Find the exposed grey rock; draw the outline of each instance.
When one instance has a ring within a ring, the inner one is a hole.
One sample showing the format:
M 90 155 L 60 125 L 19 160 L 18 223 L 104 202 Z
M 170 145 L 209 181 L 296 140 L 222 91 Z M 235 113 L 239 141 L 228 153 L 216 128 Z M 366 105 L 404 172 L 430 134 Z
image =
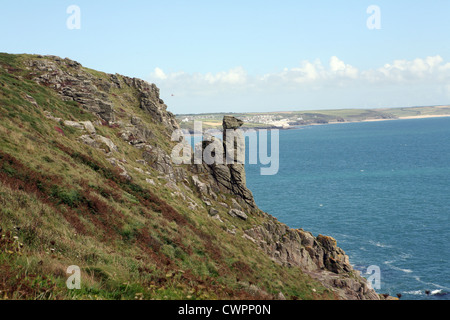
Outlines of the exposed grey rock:
M 176 172 L 179 173 L 179 171 L 175 171 L 172 165 L 171 159 L 169 155 L 162 149 L 158 147 L 154 147 L 148 146 L 148 148 L 143 152 L 142 156 L 149 166 L 162 173 L 166 175 L 170 179 L 175 181 L 179 178 L 176 174 Z
M 100 135 L 83 135 L 78 138 L 81 142 L 82 142 L 92 147 L 99 149 L 101 149 L 107 153 L 113 152 L 117 152 L 118 150 L 117 146 L 108 138 L 104 137 Z
M 198 209 L 198 205 L 196 203 L 192 202 L 190 202 L 188 206 L 188 208 L 192 211 L 196 211 Z
M 327 287 L 334 291 L 341 299 L 380 299 L 376 292 L 368 287 L 366 279 L 362 277 L 353 269 L 349 263 L 348 257 L 342 249 L 337 246 L 336 240 L 330 237 L 320 235 L 315 237 L 309 232 L 304 231 L 301 229 L 292 229 L 272 218 L 263 224 L 245 231 L 246 234 L 265 252 L 277 263 L 284 265 L 300 267 L 307 274 L 323 283 Z
M 242 235 L 243 238 L 253 242 L 253 243 L 257 244 L 257 241 L 245 233 Z
M 214 208 L 210 208 L 209 213 L 211 216 L 214 216 L 218 214 L 219 212 L 218 210 Z
M 230 153 L 237 154 L 239 150 L 245 148 L 245 144 L 241 143 L 230 143 L 232 149 L 227 150 L 227 130 L 234 130 L 239 129 L 244 122 L 231 116 L 225 116 L 223 122 L 223 141 L 222 156 L 223 162 L 205 163 L 202 165 L 195 168 L 199 173 L 208 172 L 210 176 L 212 176 L 214 183 L 220 191 L 230 193 L 235 195 L 242 199 L 250 208 L 256 208 L 253 196 L 250 190 L 246 186 L 245 165 L 236 161 L 231 163 L 226 162 L 227 158 L 225 154 Z M 209 146 L 212 144 L 217 144 L 217 139 L 211 139 L 208 141 L 203 141 L 202 150 L 209 148 L 216 150 L 222 150 L 219 148 Z M 233 158 L 237 160 L 237 156 Z
M 133 168 L 140 173 L 144 174 L 144 170 L 138 167 Z
M 100 135 L 96 135 L 95 138 L 98 141 L 105 144 L 111 150 L 109 151 L 113 151 L 117 152 L 118 150 L 117 146 L 113 143 L 111 139 L 105 137 Z
M 52 121 L 59 122 L 63 120 L 60 118 L 55 117 L 48 111 L 44 111 L 44 116 L 49 119 L 54 120 Z
M 224 116 L 223 121 L 223 127 L 227 129 L 239 129 L 244 123 L 243 121 L 232 116 Z
M 147 127 L 139 122 L 133 122 L 137 125 L 131 124 L 125 127 L 121 134 L 121 138 L 126 141 L 135 146 L 137 146 L 141 144 L 147 144 L 153 139 L 154 135 Z
M 99 143 L 89 135 L 84 135 L 78 138 L 78 139 L 85 144 L 89 145 L 90 146 L 95 148 L 99 148 L 100 147 L 100 143 Z
M 157 88 L 155 84 L 151 84 L 143 80 L 135 78 L 131 78 L 123 76 L 123 81 L 129 86 L 135 88 L 139 91 L 140 104 L 140 108 L 142 109 L 151 115 L 155 122 L 159 122 L 166 126 L 170 133 L 171 134 L 173 130 L 180 128 L 173 114 L 167 111 L 167 107 L 162 99 L 160 99 L 160 93 L 159 88 Z
M 138 159 L 137 161 L 136 159 L 136 163 L 138 163 L 142 165 L 147 165 L 147 162 L 146 161 L 142 159 Z
M 38 107 L 39 107 L 39 106 L 36 101 L 33 97 L 27 94 L 24 95 L 24 96 L 26 100 L 28 100 L 33 106 Z
M 111 74 L 110 77 L 111 82 L 115 85 L 115 87 L 120 89 L 121 87 L 122 89 L 121 82 L 117 74 Z
M 209 207 L 209 206 L 213 206 L 212 205 L 211 201 L 207 198 L 203 197 L 202 199 L 205 205 Z
M 177 191 L 181 193 L 181 190 L 175 182 L 171 180 L 169 180 L 165 185 L 167 188 Z
M 131 118 L 131 124 L 137 126 L 137 125 L 141 124 L 141 119 L 139 117 L 133 116 Z
M 223 223 L 223 221 L 217 213 L 216 215 L 212 216 L 212 219 L 216 220 L 222 223 Z
M 228 213 L 229 215 L 233 217 L 237 217 L 243 220 L 247 220 L 248 218 L 248 216 L 242 211 L 235 209 L 231 209 Z
M 242 210 L 242 208 L 237 201 L 233 198 L 232 197 L 231 203 L 232 201 L 231 206 L 233 209 Z
M 132 180 L 131 176 L 128 173 L 126 169 L 122 164 L 120 160 L 118 160 L 115 158 L 107 158 L 106 160 L 112 164 L 114 166 L 120 169 L 120 171 L 119 175 L 123 177 L 128 180 Z
M 88 133 L 92 135 L 92 134 L 96 134 L 96 130 L 94 126 L 91 121 L 83 121 L 85 122 L 80 122 L 84 127 Z
M 77 102 L 83 107 L 89 111 L 97 114 L 107 122 L 114 120 L 114 109 L 111 101 L 109 101 L 106 93 L 99 88 L 105 88 L 105 82 L 101 81 L 82 69 L 80 63 L 67 59 L 63 59 L 47 55 L 46 59 L 38 59 L 27 62 L 28 66 L 39 72 L 33 80 L 38 83 L 45 85 L 54 89 L 60 94 L 65 101 L 72 100 Z M 99 84 L 99 87 L 96 86 L 95 83 Z
M 219 202 L 219 205 L 223 206 L 225 208 L 229 208 L 228 204 L 227 204 L 223 202 Z
M 194 185 L 197 190 L 200 194 L 206 195 L 208 191 L 207 185 L 199 180 L 198 176 L 194 175 L 191 178 Z
M 73 121 L 65 120 L 64 123 L 65 126 L 73 127 L 77 129 L 83 130 L 84 128 L 84 127 L 81 123 Z

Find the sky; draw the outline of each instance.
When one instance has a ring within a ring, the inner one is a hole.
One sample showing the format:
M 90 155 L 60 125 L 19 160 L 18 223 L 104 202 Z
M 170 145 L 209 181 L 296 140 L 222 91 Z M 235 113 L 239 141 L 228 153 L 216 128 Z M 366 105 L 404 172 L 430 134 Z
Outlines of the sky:
M 76 0 L 2 1 L 0 25 L 0 52 L 17 53 L 47 54 L 71 58 L 92 69 L 140 78 L 156 84 L 161 90 L 161 97 L 173 113 L 250 112 L 332 109 L 341 108 L 376 108 L 450 104 L 450 1 L 446 0 L 388 0 L 319 0 L 315 1 L 287 0 L 268 1 L 264 0 L 187 0 L 183 1 L 165 0 L 92 1 Z

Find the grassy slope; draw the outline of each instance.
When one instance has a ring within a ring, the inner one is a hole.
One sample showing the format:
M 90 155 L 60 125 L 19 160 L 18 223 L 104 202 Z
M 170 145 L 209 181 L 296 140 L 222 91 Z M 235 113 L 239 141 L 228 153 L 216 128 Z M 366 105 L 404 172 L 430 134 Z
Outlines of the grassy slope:
M 97 133 L 111 138 L 119 148 L 120 155 L 115 158 L 128 160 L 124 165 L 133 178 L 131 182 L 121 178 L 118 173 L 106 160 L 103 152 L 76 141 L 82 132 L 45 118 L 44 110 L 66 120 L 96 120 L 94 116 L 80 108 L 75 102 L 63 102 L 54 91 L 32 81 L 28 71 L 24 69 L 23 61 L 36 56 L 0 54 L 0 299 L 209 299 L 222 298 L 251 299 L 269 298 L 281 291 L 287 298 L 311 299 L 334 298 L 331 293 L 296 268 L 282 267 L 274 263 L 252 243 L 242 238 L 243 230 L 262 222 L 260 217 L 252 217 L 247 221 L 235 221 L 219 208 L 224 225 L 210 218 L 203 203 L 193 190 L 184 191 L 201 208 L 192 212 L 184 200 L 173 195 L 153 169 L 138 164 L 134 161 L 142 158 L 140 151 L 118 138 L 119 128 L 104 126 L 96 126 Z M 111 92 L 118 118 L 128 119 L 130 114 L 139 115 L 155 134 L 154 143 L 169 151 L 171 146 L 159 125 L 140 109 L 134 92 L 129 87 Z M 69 265 L 78 265 L 82 271 L 82 290 L 68 290 L 65 284 L 67 277 L 66 270 Z M 152 186 L 144 181 L 149 176 L 134 170 L 137 167 L 149 172 L 158 185 Z M 251 283 L 268 294 L 252 292 Z M 86 69 L 98 77 L 107 78 L 106 74 Z M 226 231 L 236 226 L 236 237 Z M 37 107 L 28 96 L 37 101 Z

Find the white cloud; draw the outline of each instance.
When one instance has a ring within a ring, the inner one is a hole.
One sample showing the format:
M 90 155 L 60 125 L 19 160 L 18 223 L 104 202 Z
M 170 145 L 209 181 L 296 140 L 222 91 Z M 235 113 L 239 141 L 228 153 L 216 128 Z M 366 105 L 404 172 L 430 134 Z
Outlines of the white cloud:
M 245 70 L 241 67 L 237 67 L 226 72 L 220 72 L 215 74 L 209 73 L 205 75 L 205 80 L 209 83 L 211 84 L 222 83 L 233 85 L 239 84 L 243 84 L 246 82 L 247 74 Z
M 308 61 L 302 61 L 300 67 L 295 67 L 290 69 L 286 68 L 281 72 L 269 74 L 265 74 L 262 78 L 265 82 L 271 81 L 273 83 L 283 83 L 283 85 L 293 86 L 298 88 L 298 84 L 318 84 L 318 83 L 332 80 L 337 81 L 348 79 L 348 78 L 353 79 L 358 76 L 358 69 L 345 63 L 334 55 L 330 60 L 328 68 L 322 64 L 322 62 L 318 59 L 312 62 Z
M 440 55 L 410 60 L 396 60 L 374 69 L 360 70 L 332 55 L 327 65 L 318 60 L 311 61 L 302 61 L 299 66 L 261 75 L 251 75 L 241 66 L 229 70 L 212 73 L 189 73 L 181 72 L 165 73 L 161 68 L 156 68 L 148 80 L 156 83 L 166 95 L 174 92 L 180 99 L 174 102 L 175 107 L 189 108 L 189 104 L 213 106 L 217 106 L 222 111 L 233 107 L 236 102 L 242 103 L 238 111 L 250 104 L 256 108 L 263 108 L 270 105 L 272 110 L 282 109 L 286 106 L 303 106 L 302 102 L 309 103 L 311 109 L 330 107 L 355 107 L 359 106 L 370 107 L 404 105 L 432 104 L 449 103 L 443 99 L 448 97 L 450 74 L 450 63 L 446 63 Z
M 337 75 L 350 78 L 355 79 L 358 77 L 358 69 L 350 65 L 346 64 L 341 60 L 335 56 L 332 56 L 330 60 L 330 71 Z
M 363 79 L 373 82 L 380 82 L 384 81 L 401 83 L 408 82 L 420 82 L 428 79 L 434 82 L 438 81 L 442 81 L 450 76 L 450 63 L 443 64 L 444 60 L 441 56 L 437 55 L 438 56 L 427 57 L 424 59 L 418 58 L 410 61 L 406 60 L 396 60 L 392 63 L 387 63 L 382 67 L 375 70 L 368 70 L 363 73 Z
M 163 80 L 167 79 L 167 75 L 165 74 L 163 70 L 157 67 L 158 68 L 155 68 L 154 74 L 153 74 L 155 78 Z

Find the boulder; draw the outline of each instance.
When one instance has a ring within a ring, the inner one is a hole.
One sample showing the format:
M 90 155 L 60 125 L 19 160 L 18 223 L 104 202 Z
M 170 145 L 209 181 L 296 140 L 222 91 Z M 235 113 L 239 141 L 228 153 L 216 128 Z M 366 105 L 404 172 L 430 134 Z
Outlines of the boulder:
M 94 126 L 91 121 L 83 121 L 85 122 L 80 122 L 84 127 L 89 134 L 96 134 L 96 130 Z
M 98 141 L 106 145 L 110 150 L 111 151 L 117 152 L 118 150 L 117 146 L 113 143 L 111 139 L 105 137 L 100 135 L 96 135 L 95 138 Z
M 112 152 L 117 152 L 118 150 L 117 146 L 108 138 L 104 137 L 100 135 L 92 135 L 94 136 L 87 135 L 83 135 L 77 139 L 81 140 L 80 141 L 88 145 L 97 149 L 101 149 L 107 153 Z
M 152 147 L 146 144 L 145 148 L 146 147 L 142 154 L 143 159 L 147 162 L 149 166 L 163 174 L 170 180 L 176 181 L 178 177 L 172 165 L 171 157 L 162 149 L 159 147 Z
M 248 216 L 242 211 L 235 209 L 231 209 L 228 213 L 230 216 L 239 218 L 243 220 L 247 220 L 248 218 Z
M 214 216 L 218 214 L 219 212 L 218 210 L 214 208 L 210 208 L 209 213 L 211 216 Z
M 199 180 L 198 176 L 195 175 L 191 177 L 193 183 L 196 189 L 200 194 L 207 195 L 208 191 L 207 185 Z
M 65 120 L 64 123 L 65 126 L 67 126 L 82 130 L 84 129 L 84 127 L 81 123 L 73 121 Z

